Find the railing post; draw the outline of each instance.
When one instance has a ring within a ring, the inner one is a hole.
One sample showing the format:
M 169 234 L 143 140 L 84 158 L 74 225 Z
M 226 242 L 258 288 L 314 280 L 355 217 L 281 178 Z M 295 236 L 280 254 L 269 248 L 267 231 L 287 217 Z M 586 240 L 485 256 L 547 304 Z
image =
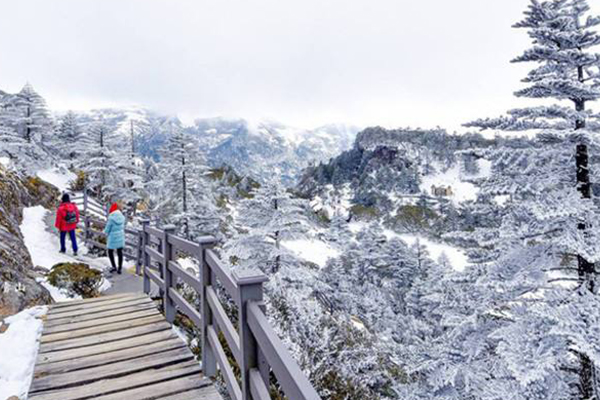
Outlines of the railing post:
M 176 310 L 175 305 L 171 299 L 169 294 L 170 290 L 173 285 L 173 275 L 169 267 L 169 262 L 173 260 L 173 247 L 168 240 L 169 235 L 173 235 L 176 231 L 176 227 L 172 225 L 168 225 L 163 228 L 162 246 L 163 262 L 163 277 L 165 285 L 165 289 L 163 295 L 163 302 L 166 319 L 169 323 L 173 323 L 176 315 Z
M 88 208 L 88 199 L 87 186 L 84 186 L 83 195 L 83 205 L 84 227 L 84 241 L 87 246 L 89 238 L 90 222 Z
M 201 339 L 202 363 L 203 374 L 208 377 L 215 377 L 217 372 L 216 358 L 208 340 L 207 327 L 213 324 L 213 316 L 207 300 L 207 287 L 211 286 L 213 282 L 213 275 L 207 262 L 206 255 L 207 250 L 213 247 L 217 240 L 213 238 L 209 240 L 200 241 L 200 250 L 199 259 L 200 261 L 199 276 L 202 288 L 201 297 L 201 321 L 202 325 L 201 330 L 202 335 Z
M 137 247 L 136 268 L 136 275 L 140 276 L 142 272 L 143 258 L 143 230 L 138 230 L 137 239 Z
M 151 289 L 150 279 L 146 273 L 146 269 L 149 268 L 150 262 L 150 256 L 146 253 L 146 248 L 149 244 L 149 235 L 146 229 L 149 225 L 150 221 L 146 219 L 141 220 L 142 228 L 141 232 L 142 236 L 142 246 L 141 250 L 142 252 L 143 268 L 142 266 L 143 272 L 143 287 L 144 293 L 149 294 Z
M 262 302 L 263 298 L 263 283 L 269 279 L 261 271 L 254 269 L 233 270 L 232 275 L 238 286 L 238 297 L 236 300 L 239 312 L 239 316 L 238 320 L 241 356 L 241 366 L 240 364 L 241 376 L 242 400 L 251 400 L 252 398 L 250 391 L 250 370 L 253 368 L 259 369 L 260 365 L 259 349 L 255 339 L 248 325 L 248 302 Z

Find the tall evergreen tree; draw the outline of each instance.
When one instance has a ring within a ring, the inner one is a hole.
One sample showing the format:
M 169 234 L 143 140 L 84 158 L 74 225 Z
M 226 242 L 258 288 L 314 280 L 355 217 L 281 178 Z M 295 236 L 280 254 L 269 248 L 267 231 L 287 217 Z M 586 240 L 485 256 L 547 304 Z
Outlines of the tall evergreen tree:
M 600 23 L 600 18 L 588 16 L 590 8 L 586 0 L 556 0 L 540 2 L 533 0 L 525 14 L 525 18 L 514 26 L 518 28 L 526 28 L 534 46 L 512 61 L 517 62 L 534 62 L 540 64 L 523 80 L 528 86 L 516 92 L 515 96 L 538 99 L 552 99 L 560 102 L 567 101 L 571 103 L 571 108 L 559 103 L 542 106 L 511 110 L 508 117 L 480 120 L 467 124 L 467 126 L 517 131 L 535 129 L 554 133 L 552 141 L 566 141 L 574 144 L 574 165 L 573 174 L 576 178 L 576 189 L 582 201 L 575 201 L 574 194 L 563 191 L 545 204 L 555 216 L 571 214 L 571 222 L 580 230 L 565 237 L 576 255 L 578 277 L 581 287 L 591 293 L 581 296 L 594 296 L 596 276 L 594 246 L 589 236 L 595 236 L 595 232 L 590 232 L 596 219 L 592 212 L 589 155 L 589 145 L 593 138 L 593 132 L 600 128 L 599 116 L 589 109 L 588 103 L 600 99 L 600 55 L 592 52 L 592 48 L 600 44 L 600 36 L 596 30 Z M 579 348 L 576 352 L 580 360 L 579 375 L 580 399 L 590 399 L 596 396 L 595 368 L 591 354 Z M 583 319 L 582 323 L 587 324 L 590 319 Z M 579 315 L 584 315 L 585 311 L 581 309 Z
M 211 196 L 210 184 L 206 178 L 208 170 L 206 163 L 199 150 L 199 145 L 193 136 L 184 133 L 179 125 L 171 120 L 169 129 L 171 132 L 164 146 L 161 150 L 161 162 L 160 169 L 162 176 L 160 180 L 160 200 L 154 205 L 157 211 L 163 213 L 167 210 L 171 211 L 170 221 L 184 227 L 184 234 L 189 238 L 193 234 L 209 233 L 214 234 L 218 233 L 219 218 L 214 201 Z
M 88 151 L 84 160 L 82 160 L 82 168 L 86 174 L 87 187 L 96 191 L 99 197 L 109 201 L 116 200 L 115 196 L 121 186 L 121 180 L 115 168 L 115 155 L 112 149 L 112 144 L 114 140 L 114 130 L 102 119 L 92 125 L 88 133 Z
M 17 110 L 17 118 L 16 123 L 23 136 L 28 143 L 34 141 L 41 142 L 52 132 L 52 121 L 44 99 L 37 93 L 28 82 L 19 93 L 15 97 L 14 105 Z
M 253 193 L 254 197 L 242 201 L 239 211 L 238 223 L 242 233 L 228 243 L 226 248 L 228 256 L 237 260 L 237 264 L 243 266 L 256 266 L 268 273 L 276 273 L 282 268 L 291 266 L 297 262 L 296 257 L 282 245 L 282 241 L 298 239 L 304 237 L 307 231 L 307 224 L 306 213 L 309 205 L 303 200 L 294 197 L 277 182 L 271 182 L 263 185 Z
M 56 135 L 52 142 L 54 142 L 54 146 L 62 157 L 68 160 L 72 169 L 77 161 L 87 150 L 86 148 L 89 143 L 82 128 L 78 123 L 76 115 L 72 111 L 68 111 L 64 116 L 60 122 Z

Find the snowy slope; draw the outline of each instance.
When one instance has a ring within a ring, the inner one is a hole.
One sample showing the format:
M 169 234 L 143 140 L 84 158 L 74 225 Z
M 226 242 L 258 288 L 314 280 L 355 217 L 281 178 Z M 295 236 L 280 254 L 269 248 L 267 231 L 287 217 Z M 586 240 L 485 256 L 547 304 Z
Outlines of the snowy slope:
M 339 251 L 331 247 L 325 242 L 314 239 L 304 239 L 300 240 L 287 241 L 282 243 L 283 246 L 304 260 L 314 263 L 320 267 L 324 267 L 329 259 L 339 256 Z
M 61 192 L 65 192 L 69 191 L 70 183 L 76 180 L 77 176 L 73 173 L 65 169 L 61 168 L 52 168 L 43 170 L 37 172 L 37 176 L 41 179 L 53 185 L 58 188 Z

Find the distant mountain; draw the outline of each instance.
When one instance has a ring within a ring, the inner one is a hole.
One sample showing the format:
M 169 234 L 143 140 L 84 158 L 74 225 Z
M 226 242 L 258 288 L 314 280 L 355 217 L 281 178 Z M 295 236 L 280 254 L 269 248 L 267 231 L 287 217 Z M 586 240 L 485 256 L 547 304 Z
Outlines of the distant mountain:
M 214 167 L 231 166 L 240 174 L 250 176 L 259 181 L 264 181 L 278 176 L 285 185 L 295 185 L 303 169 L 313 164 L 326 161 L 351 147 L 358 129 L 351 126 L 331 124 L 313 129 L 300 129 L 269 121 L 253 124 L 243 119 L 211 118 L 196 119 L 192 126 L 183 127 L 186 132 L 197 137 L 209 164 Z M 78 119 L 84 129 L 95 120 L 102 118 L 108 125 L 128 139 L 133 125 L 137 151 L 144 155 L 159 158 L 158 150 L 168 137 L 169 129 L 167 122 L 173 121 L 180 126 L 184 126 L 177 118 L 164 115 L 140 107 L 97 109 L 77 114 Z
M 327 125 L 311 130 L 293 128 L 276 122 L 264 122 L 252 124 L 242 119 L 232 119 L 214 118 L 196 120 L 194 127 L 186 129 L 191 133 L 197 136 L 206 153 L 210 164 L 214 166 L 229 165 L 243 175 L 251 175 L 261 182 L 276 177 L 281 179 L 285 185 L 295 184 L 302 170 L 310 165 L 325 161 L 350 148 L 358 129 L 343 125 Z
M 315 207 L 324 210 L 328 217 L 337 212 L 346 213 L 351 212 L 395 216 L 401 206 L 414 203 L 422 196 L 431 197 L 432 186 L 452 187 L 453 193 L 442 199 L 457 205 L 464 201 L 476 198 L 477 189 L 473 183 L 477 178 L 489 173 L 489 163 L 483 159 L 471 158 L 461 150 L 483 148 L 497 145 L 497 139 L 486 139 L 478 134 L 450 135 L 444 129 L 426 130 L 396 129 L 390 130 L 379 127 L 365 129 L 358 134 L 353 147 L 328 162 L 307 168 L 300 179 L 296 189 L 301 195 L 311 199 Z

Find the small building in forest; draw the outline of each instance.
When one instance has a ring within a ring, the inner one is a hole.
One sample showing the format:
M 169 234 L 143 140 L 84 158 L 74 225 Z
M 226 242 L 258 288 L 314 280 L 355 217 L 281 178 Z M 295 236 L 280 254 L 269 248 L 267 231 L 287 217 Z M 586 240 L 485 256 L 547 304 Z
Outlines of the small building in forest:
M 453 196 L 453 193 L 452 188 L 450 185 L 446 186 L 440 185 L 442 186 L 438 186 L 432 185 L 431 188 L 431 195 L 437 197 L 449 197 Z

